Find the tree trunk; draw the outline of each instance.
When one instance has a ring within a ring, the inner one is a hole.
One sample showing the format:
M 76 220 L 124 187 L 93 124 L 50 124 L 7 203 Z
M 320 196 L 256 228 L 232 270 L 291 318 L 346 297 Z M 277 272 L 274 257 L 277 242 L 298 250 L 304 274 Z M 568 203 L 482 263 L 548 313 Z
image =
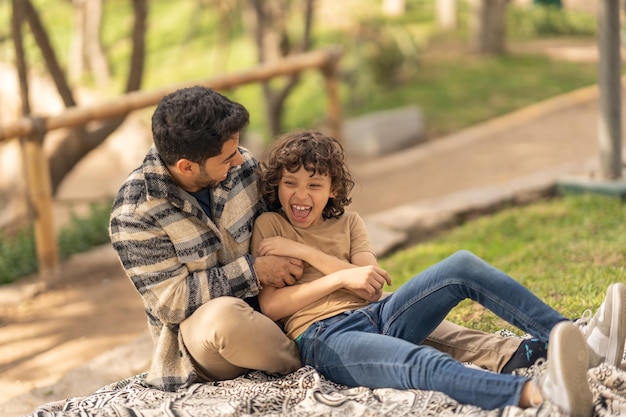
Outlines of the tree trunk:
M 289 13 L 288 2 L 264 0 L 253 0 L 251 4 L 251 11 L 254 37 L 257 46 L 258 62 L 263 63 L 282 58 L 294 52 L 304 52 L 311 49 L 311 35 L 315 0 L 305 0 L 302 12 L 304 21 L 302 37 L 299 44 L 290 39 L 286 24 Z M 287 97 L 300 80 L 296 74 L 288 77 L 281 87 L 276 87 L 276 83 L 264 82 L 262 86 L 266 107 L 266 118 L 271 136 L 274 137 L 280 134 L 282 129 L 282 116 L 284 103 Z
M 67 81 L 65 74 L 60 65 L 57 59 L 46 31 L 36 10 L 33 6 L 30 0 L 22 0 L 24 4 L 26 19 L 28 22 L 32 33 L 40 49 L 49 72 L 66 107 L 76 106 L 72 91 Z
M 73 33 L 69 66 L 69 73 L 72 80 L 80 80 L 88 68 L 92 74 L 97 84 L 101 86 L 107 86 L 110 82 L 111 78 L 108 63 L 104 51 L 101 40 L 102 6 L 102 0 L 73 0 L 75 27 Z
M 101 86 L 106 86 L 110 84 L 111 78 L 108 63 L 106 58 L 101 40 L 102 11 L 103 7 L 102 0 L 87 0 L 86 7 L 86 12 L 84 52 L 86 56 L 89 67 L 93 74 L 97 83 Z
M 73 0 L 74 20 L 74 27 L 70 52 L 70 57 L 68 66 L 68 70 L 71 80 L 80 80 L 84 74 L 85 68 L 85 56 L 84 52 L 85 48 L 85 35 L 86 13 L 86 0 Z
M 132 35 L 132 40 L 133 48 L 129 68 L 130 68 L 126 86 L 126 92 L 135 91 L 141 88 L 145 62 L 145 44 L 146 24 L 148 11 L 146 0 L 133 0 L 133 9 L 135 18 Z
M 25 18 L 25 8 L 23 3 L 18 0 L 12 0 L 13 12 L 11 22 L 11 28 L 14 46 L 16 61 L 16 66 L 20 88 L 20 94 L 22 111 L 22 115 L 29 115 L 31 111 L 29 95 L 28 74 L 26 59 L 23 46 L 22 25 Z
M 505 18 L 506 6 L 509 0 L 470 0 L 471 11 L 470 16 L 470 37 L 470 47 L 475 53 L 497 55 L 505 52 L 505 34 L 506 30 L 505 23 Z
M 19 87 L 22 117 L 31 113 L 31 107 L 29 93 L 28 72 L 28 68 L 24 51 L 22 30 L 25 17 L 25 8 L 23 3 L 19 0 L 12 0 L 12 8 L 13 12 L 11 20 L 11 31 L 14 45 L 16 65 Z M 26 184 L 16 184 L 9 190 L 0 190 L 0 197 L 7 202 L 11 198 L 18 199 L 22 201 L 28 201 L 27 197 L 28 193 Z M 25 144 L 22 137 L 19 142 L 21 160 L 21 164 L 23 177 L 26 177 L 26 159 Z M 24 204 L 22 207 L 28 218 L 33 218 L 33 212 L 31 204 Z
M 225 72 L 227 68 L 227 64 L 230 53 L 230 38 L 233 27 L 234 11 L 238 6 L 237 2 L 233 2 L 229 0 L 223 0 L 219 1 L 216 1 L 215 8 L 217 8 L 219 15 L 220 28 L 218 31 L 215 44 L 213 46 L 213 55 L 212 57 L 213 67 L 220 72 Z
M 126 117 L 120 117 L 101 122 L 90 128 L 84 127 L 71 129 L 65 138 L 61 139 L 49 156 L 50 173 L 53 193 L 57 190 L 63 179 L 83 157 L 99 145 L 114 131 L 121 125 Z M 36 10 L 28 0 L 18 0 L 23 2 L 29 24 L 44 58 L 49 71 L 66 107 L 70 107 L 76 105 L 70 86 L 51 46 L 49 38 Z M 133 91 L 140 88 L 143 74 L 145 51 L 145 35 L 147 11 L 146 0 L 133 0 L 135 19 L 132 37 L 133 49 L 130 61 L 130 68 L 126 86 L 126 92 Z
M 436 11 L 438 26 L 443 30 L 451 30 L 456 28 L 457 24 L 457 0 L 436 0 Z

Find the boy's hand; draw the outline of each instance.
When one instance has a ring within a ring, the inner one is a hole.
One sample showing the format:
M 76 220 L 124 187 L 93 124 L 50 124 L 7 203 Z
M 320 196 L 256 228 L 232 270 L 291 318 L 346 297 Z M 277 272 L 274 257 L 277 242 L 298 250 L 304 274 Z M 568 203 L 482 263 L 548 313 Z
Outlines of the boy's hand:
M 381 298 L 385 284 L 391 285 L 391 279 L 387 271 L 377 266 L 371 265 L 356 268 L 348 269 L 341 271 L 341 279 L 343 287 L 355 293 L 367 301 L 377 301 Z
M 302 277 L 303 269 L 303 262 L 299 259 L 282 256 L 260 256 L 255 258 L 254 264 L 254 268 L 258 279 L 263 286 L 272 286 L 278 288 L 293 284 Z
M 267 255 L 283 256 L 301 259 L 306 255 L 307 246 L 289 239 L 278 236 L 266 238 L 261 241 L 258 247 L 257 251 L 260 256 L 269 256 Z

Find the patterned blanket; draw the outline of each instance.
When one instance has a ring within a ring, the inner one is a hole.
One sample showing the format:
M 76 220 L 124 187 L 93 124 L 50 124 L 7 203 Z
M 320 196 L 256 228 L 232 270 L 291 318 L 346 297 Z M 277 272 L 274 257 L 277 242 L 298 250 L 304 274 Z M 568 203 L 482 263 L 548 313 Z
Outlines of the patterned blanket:
M 473 406 L 461 405 L 442 393 L 430 391 L 356 388 L 347 388 L 324 379 L 313 368 L 305 367 L 293 373 L 282 377 L 253 372 L 233 380 L 210 383 L 199 383 L 175 392 L 164 392 L 144 384 L 145 373 L 104 387 L 87 397 L 73 398 L 43 405 L 27 417 L 73 416 L 78 417 L 145 417 L 168 416 L 194 417 L 237 416 L 369 416 L 396 416 L 449 417 L 470 416 L 474 417 L 553 416 L 564 416 L 556 407 L 546 402 L 541 408 L 523 410 L 517 407 L 486 411 Z M 588 377 L 594 395 L 595 416 L 626 416 L 626 370 L 605 365 L 589 370 Z M 545 372 L 545 364 L 520 371 L 520 374 L 538 378 Z

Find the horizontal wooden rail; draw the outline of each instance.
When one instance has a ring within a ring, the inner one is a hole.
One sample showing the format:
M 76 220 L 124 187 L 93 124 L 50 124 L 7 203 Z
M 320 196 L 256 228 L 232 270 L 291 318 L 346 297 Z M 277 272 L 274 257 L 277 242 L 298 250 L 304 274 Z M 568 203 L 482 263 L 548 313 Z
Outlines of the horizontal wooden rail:
M 203 85 L 218 90 L 223 90 L 251 83 L 265 81 L 278 76 L 295 74 L 307 69 L 319 68 L 323 71 L 333 72 L 342 52 L 337 46 L 305 53 L 290 56 L 282 60 L 264 64 L 251 69 L 195 82 L 187 82 L 173 85 L 150 91 L 136 91 L 125 94 L 109 102 L 87 106 L 70 107 L 60 114 L 52 116 L 26 117 L 5 126 L 0 127 L 0 143 L 15 138 L 37 135 L 60 128 L 66 128 L 80 126 L 94 120 L 101 120 L 128 114 L 133 111 L 156 105 L 162 97 L 181 88 L 193 85 Z

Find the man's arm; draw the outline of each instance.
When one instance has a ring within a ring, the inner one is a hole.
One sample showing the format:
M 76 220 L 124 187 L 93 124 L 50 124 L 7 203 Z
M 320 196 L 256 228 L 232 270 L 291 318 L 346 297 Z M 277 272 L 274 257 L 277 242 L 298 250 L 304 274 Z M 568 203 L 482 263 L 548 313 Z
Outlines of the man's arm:
M 110 230 L 111 242 L 117 252 L 127 274 L 143 298 L 149 312 L 164 323 L 180 323 L 204 303 L 211 299 L 226 295 L 244 298 L 257 295 L 261 287 L 253 271 L 253 258 L 248 253 L 225 265 L 217 266 L 216 251 L 212 251 L 207 243 L 199 244 L 195 250 L 176 249 L 172 239 L 158 223 L 149 217 L 124 215 L 114 212 L 111 219 Z M 188 264 L 197 266 L 192 272 Z

